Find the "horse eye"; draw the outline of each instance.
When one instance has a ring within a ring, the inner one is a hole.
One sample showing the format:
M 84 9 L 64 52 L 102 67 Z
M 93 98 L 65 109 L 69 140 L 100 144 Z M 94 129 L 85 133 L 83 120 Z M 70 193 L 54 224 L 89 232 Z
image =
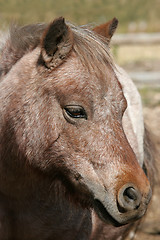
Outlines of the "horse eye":
M 69 117 L 74 118 L 83 118 L 87 120 L 87 116 L 86 112 L 82 106 L 74 105 L 69 105 L 64 108 L 65 112 Z

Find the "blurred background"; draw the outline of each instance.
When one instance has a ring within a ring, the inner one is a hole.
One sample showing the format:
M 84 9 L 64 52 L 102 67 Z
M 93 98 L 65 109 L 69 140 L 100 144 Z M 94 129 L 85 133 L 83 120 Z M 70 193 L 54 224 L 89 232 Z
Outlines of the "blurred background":
M 160 149 L 160 0 L 76 0 L 5 0 L 0 0 L 0 35 L 3 35 L 11 23 L 17 23 L 21 25 L 25 24 L 43 22 L 50 22 L 55 18 L 61 16 L 65 17 L 67 20 L 78 25 L 84 25 L 89 23 L 97 25 L 105 22 L 115 17 L 119 20 L 119 25 L 115 35 L 112 40 L 111 48 L 115 61 L 127 71 L 134 81 L 137 86 L 142 97 L 145 121 L 155 136 L 157 148 Z M 138 235 L 134 239 L 149 240 L 160 239 L 160 210 L 159 206 L 160 190 L 160 184 L 157 182 L 151 207 Z M 160 168 L 159 162 L 156 168 Z
M 19 22 L 21 24 L 36 22 L 47 22 L 58 16 L 64 16 L 68 20 L 80 25 L 85 24 L 91 22 L 101 23 L 106 21 L 114 16 L 118 18 L 120 22 L 118 32 L 125 32 L 132 31 L 139 32 L 143 31 L 152 32 L 156 32 L 160 31 L 160 26 L 159 22 L 160 18 L 160 0 L 117 0 L 65 0 L 22 0 L 0 0 L 0 22 L 2 25 L 7 24 L 14 20 Z

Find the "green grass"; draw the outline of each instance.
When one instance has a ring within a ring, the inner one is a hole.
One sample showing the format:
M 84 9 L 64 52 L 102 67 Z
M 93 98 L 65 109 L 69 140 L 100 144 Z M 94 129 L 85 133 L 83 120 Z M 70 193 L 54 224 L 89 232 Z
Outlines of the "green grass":
M 101 23 L 106 21 L 114 17 L 114 16 L 118 18 L 120 22 L 119 31 L 123 32 L 127 31 L 129 23 L 133 22 L 137 24 L 137 27 L 140 22 L 146 22 L 147 26 L 146 31 L 160 31 L 160 5 L 159 0 L 118 0 L 57 0 L 4 0 L 0 0 L 0 26 L 7 25 L 11 22 L 15 21 L 21 24 L 24 24 L 36 22 L 47 22 L 51 21 L 56 17 L 60 16 L 64 16 L 68 20 L 77 24 L 84 24 L 96 22 L 97 23 Z M 138 26 L 137 29 L 138 32 Z
M 160 106 L 160 91 L 160 87 L 156 88 L 143 87 L 145 88 L 140 88 L 139 91 L 142 98 L 143 106 L 152 107 L 150 108 Z M 157 94 L 159 97 L 157 98 L 156 99 Z

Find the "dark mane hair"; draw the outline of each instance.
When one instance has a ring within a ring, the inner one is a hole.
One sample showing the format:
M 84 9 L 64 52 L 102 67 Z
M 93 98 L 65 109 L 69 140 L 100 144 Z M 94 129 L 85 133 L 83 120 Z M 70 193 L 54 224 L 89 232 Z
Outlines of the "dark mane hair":
M 0 76 L 5 74 L 8 73 L 12 66 L 21 58 L 28 52 L 31 51 L 39 45 L 40 41 L 40 37 L 42 34 L 46 26 L 46 24 L 31 24 L 33 25 L 29 25 L 21 27 L 15 25 L 11 26 L 7 39 L 2 45 L 0 48 Z
M 157 146 L 156 148 L 155 139 L 156 137 L 148 130 L 148 126 L 145 125 L 144 140 L 144 158 L 143 169 L 147 176 L 150 182 L 152 188 L 153 190 L 154 186 L 158 179 L 158 173 L 156 167 L 156 160 L 158 160 L 157 157 L 159 156 Z

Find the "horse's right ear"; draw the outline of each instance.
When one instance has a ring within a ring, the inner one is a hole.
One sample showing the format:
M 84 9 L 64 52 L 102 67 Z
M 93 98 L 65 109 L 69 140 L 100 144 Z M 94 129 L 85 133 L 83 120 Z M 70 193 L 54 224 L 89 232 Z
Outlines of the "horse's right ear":
M 118 20 L 115 18 L 111 19 L 113 20 L 108 21 L 108 22 L 95 27 L 93 30 L 95 32 L 107 38 L 108 38 L 109 42 L 111 39 L 111 38 L 116 30 L 118 25 Z
M 40 57 L 39 62 L 44 63 L 44 64 L 47 68 L 51 69 L 55 68 L 60 65 L 69 54 L 72 48 L 73 44 L 73 36 L 72 32 L 68 26 L 66 24 L 64 18 L 60 17 L 60 18 L 54 20 L 45 31 L 42 38 L 41 43 L 41 53 Z

